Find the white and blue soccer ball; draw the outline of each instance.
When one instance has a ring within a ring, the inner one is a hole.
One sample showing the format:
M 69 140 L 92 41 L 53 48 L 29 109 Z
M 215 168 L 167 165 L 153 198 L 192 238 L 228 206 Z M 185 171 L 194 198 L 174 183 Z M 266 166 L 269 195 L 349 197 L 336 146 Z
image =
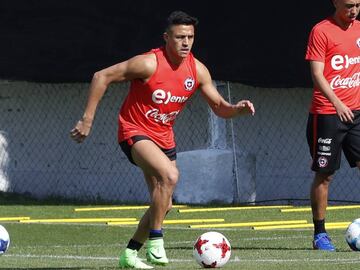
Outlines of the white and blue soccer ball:
M 194 245 L 193 250 L 193 255 L 196 261 L 201 267 L 206 268 L 216 268 L 224 266 L 228 261 L 230 257 L 231 253 L 231 247 L 229 242 L 227 238 L 222 234 L 218 232 L 211 231 L 203 234 L 198 237 Z
M 346 231 L 345 236 L 346 241 L 351 249 L 355 251 L 360 251 L 360 218 L 356 219 L 355 219 L 348 227 Z
M 1 224 L 0 226 L 0 255 L 4 254 L 8 249 L 10 244 L 10 237 L 8 232 Z

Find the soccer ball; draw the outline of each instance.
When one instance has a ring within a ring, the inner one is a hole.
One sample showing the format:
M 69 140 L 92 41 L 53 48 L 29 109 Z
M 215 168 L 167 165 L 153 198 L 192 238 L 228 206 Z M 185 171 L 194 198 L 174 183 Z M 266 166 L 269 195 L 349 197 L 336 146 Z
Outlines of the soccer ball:
M 194 245 L 193 250 L 193 255 L 197 263 L 204 268 L 216 268 L 224 266 L 228 261 L 230 257 L 231 253 L 231 247 L 229 242 L 225 236 L 218 232 L 206 232 L 198 237 Z
M 348 227 L 346 231 L 345 236 L 346 241 L 351 249 L 355 251 L 360 251 L 360 218 L 356 219 L 355 219 Z
M 0 226 L 0 255 L 4 254 L 7 250 L 9 248 L 10 242 L 10 238 L 8 233 L 6 229 L 1 224 Z

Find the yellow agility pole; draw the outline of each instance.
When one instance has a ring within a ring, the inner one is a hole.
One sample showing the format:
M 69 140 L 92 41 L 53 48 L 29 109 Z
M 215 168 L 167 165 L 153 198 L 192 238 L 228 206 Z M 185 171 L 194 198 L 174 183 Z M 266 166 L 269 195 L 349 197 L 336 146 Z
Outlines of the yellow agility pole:
M 17 221 L 24 220 L 28 220 L 31 218 L 29 217 L 0 217 L 0 221 Z
M 120 210 L 140 210 L 149 208 L 149 206 L 147 205 L 143 205 L 141 206 L 116 206 L 102 207 L 98 207 L 80 208 L 75 208 L 74 210 L 75 212 L 88 211 L 101 211 Z M 171 207 L 176 208 L 185 208 L 189 206 L 185 205 L 174 205 Z
M 351 209 L 355 209 L 360 208 L 360 205 L 346 205 L 344 206 L 329 206 L 325 209 L 328 210 L 340 210 Z M 284 209 L 280 209 L 281 212 L 306 212 L 311 211 L 311 207 L 304 207 L 302 208 Z
M 302 224 L 307 223 L 307 220 L 282 220 L 280 221 L 261 221 L 249 222 L 233 223 L 213 224 L 189 225 L 191 226 L 188 227 L 193 228 L 216 228 L 235 227 L 244 227 L 263 226 L 269 225 L 288 224 Z
M 136 218 L 62 218 L 64 219 L 58 218 L 60 219 L 36 219 L 24 220 L 20 220 L 21 223 L 86 223 L 101 222 L 120 221 L 136 221 Z
M 309 224 L 301 224 L 285 225 L 265 226 L 256 226 L 252 228 L 255 230 L 264 230 L 283 229 L 292 229 L 309 228 L 313 228 L 313 224 L 307 223 Z M 326 224 L 326 229 L 344 228 L 348 228 L 346 227 L 352 222 L 330 222 Z
M 216 208 L 216 207 L 211 208 L 207 208 L 187 209 L 178 209 L 178 212 L 181 213 L 199 212 L 203 212 L 222 211 L 228 211 L 247 210 L 251 210 L 268 209 L 287 208 L 291 208 L 294 206 L 245 206 L 241 207 L 221 207 Z
M 224 219 L 175 219 L 173 220 L 164 220 L 163 224 L 183 224 L 196 223 L 215 222 L 223 222 L 226 220 Z M 109 222 L 106 224 L 111 225 L 130 225 L 137 224 L 139 223 L 127 222 Z

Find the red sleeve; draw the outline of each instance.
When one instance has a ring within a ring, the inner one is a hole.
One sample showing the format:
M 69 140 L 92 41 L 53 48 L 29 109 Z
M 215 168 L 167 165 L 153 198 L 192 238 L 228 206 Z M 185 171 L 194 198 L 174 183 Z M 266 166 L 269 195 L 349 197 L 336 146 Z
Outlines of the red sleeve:
M 314 27 L 311 32 L 310 34 L 305 57 L 306 60 L 311 60 L 316 61 L 325 62 L 326 51 L 327 47 L 327 38 L 324 32 L 319 30 L 317 27 Z

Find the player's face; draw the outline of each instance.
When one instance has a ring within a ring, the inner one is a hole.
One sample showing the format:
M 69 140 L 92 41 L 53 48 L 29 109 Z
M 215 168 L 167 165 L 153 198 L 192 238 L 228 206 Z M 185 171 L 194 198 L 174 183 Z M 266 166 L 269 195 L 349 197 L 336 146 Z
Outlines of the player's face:
M 166 42 L 166 46 L 168 51 L 173 57 L 180 58 L 182 59 L 187 57 L 191 51 L 194 40 L 194 26 L 192 25 L 174 25 L 165 33 L 164 34 L 164 38 Z
M 359 14 L 360 8 L 360 0 L 334 0 L 334 2 L 336 9 L 336 13 L 339 18 L 344 22 L 346 23 L 350 23 L 356 19 Z

